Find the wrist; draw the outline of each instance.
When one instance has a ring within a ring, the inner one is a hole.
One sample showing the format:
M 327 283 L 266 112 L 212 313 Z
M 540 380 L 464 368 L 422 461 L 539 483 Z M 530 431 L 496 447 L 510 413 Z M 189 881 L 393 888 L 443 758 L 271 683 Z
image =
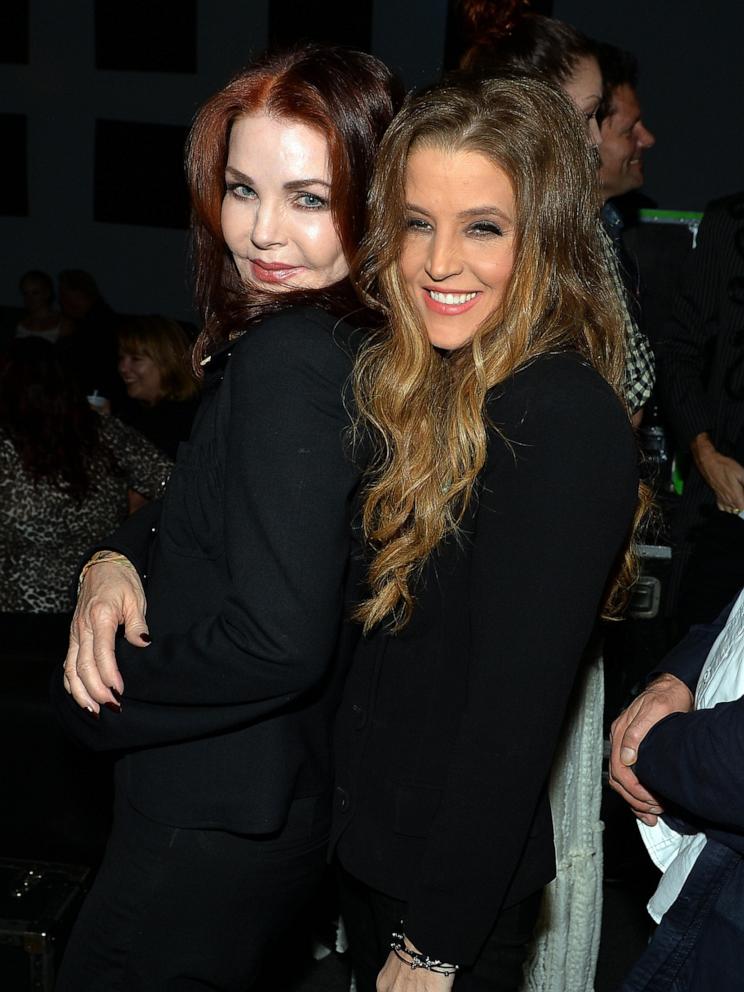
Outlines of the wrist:
M 688 708 L 691 708 L 694 702 L 694 694 L 688 685 L 683 681 L 670 673 L 663 673 L 647 686 L 647 690 L 667 694 L 672 692 L 678 695 L 688 703 Z
M 105 563 L 110 563 L 135 570 L 135 567 L 129 559 L 124 555 L 115 551 L 106 549 L 94 553 L 91 557 L 84 565 L 80 573 L 78 581 L 78 595 L 87 573 L 93 566 Z
M 695 437 L 690 445 L 690 450 L 694 460 L 699 468 L 718 453 L 708 433 L 703 432 Z
M 448 977 L 454 976 L 459 969 L 458 965 L 431 958 L 417 949 L 403 933 L 392 933 L 390 947 L 397 958 L 413 970 L 421 968 L 429 972 Z

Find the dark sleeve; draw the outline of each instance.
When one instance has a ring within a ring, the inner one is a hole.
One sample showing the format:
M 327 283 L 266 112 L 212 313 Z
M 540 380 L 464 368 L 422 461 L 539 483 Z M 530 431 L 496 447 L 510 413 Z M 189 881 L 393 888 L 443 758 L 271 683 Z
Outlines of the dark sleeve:
M 104 434 L 117 464 L 125 476 L 129 487 L 151 500 L 159 496 L 169 477 L 173 466 L 173 461 L 137 431 L 114 416 L 108 416 L 102 422 Z
M 652 728 L 640 744 L 635 771 L 640 781 L 652 792 L 678 807 L 693 821 L 703 821 L 709 825 L 734 832 L 744 832 L 744 705 L 744 696 L 734 701 L 721 703 L 714 707 L 683 714 L 671 714 Z
M 344 448 L 343 435 L 348 421 L 341 394 L 350 369 L 349 357 L 333 340 L 326 327 L 294 315 L 259 326 L 236 346 L 229 368 L 230 404 L 222 496 L 225 567 L 230 584 L 218 613 L 200 619 L 184 632 L 161 634 L 144 651 L 121 641 L 117 651 L 127 699 L 175 705 L 241 705 L 256 718 L 284 705 L 319 681 L 331 660 L 342 612 L 343 584 L 350 542 L 349 508 L 358 475 Z
M 682 269 L 678 292 L 671 317 L 663 329 L 658 345 L 658 377 L 665 413 L 680 444 L 687 448 L 698 434 L 712 430 L 715 421 L 715 411 L 710 408 L 703 381 L 709 343 L 718 330 L 718 309 L 721 290 L 719 252 L 721 234 L 721 215 L 717 210 L 704 215 L 698 232 L 696 248 L 690 253 Z
M 90 547 L 81 558 L 74 582 L 72 596 L 74 601 L 77 597 L 77 586 L 80 573 L 84 565 L 98 550 L 113 550 L 125 555 L 135 567 L 143 584 L 145 583 L 149 557 L 153 536 L 158 528 L 162 509 L 162 498 L 147 503 L 137 511 L 126 518 L 101 544 Z
M 525 846 L 538 802 L 543 794 L 577 668 L 596 619 L 611 568 L 627 536 L 637 495 L 637 454 L 627 418 L 617 401 L 592 381 L 574 382 L 569 390 L 548 380 L 522 423 L 512 421 L 503 427 L 512 448 L 492 436 L 472 552 L 468 702 L 451 760 L 446 789 L 430 833 L 417 882 L 413 888 L 405 927 L 410 939 L 430 955 L 464 965 L 473 961 L 495 922 Z
M 699 676 L 708 655 L 715 641 L 723 629 L 736 600 L 732 600 L 712 623 L 693 626 L 686 635 L 661 661 L 655 670 L 650 673 L 646 681 L 649 682 L 661 675 L 667 673 L 675 676 L 685 683 L 694 695 Z

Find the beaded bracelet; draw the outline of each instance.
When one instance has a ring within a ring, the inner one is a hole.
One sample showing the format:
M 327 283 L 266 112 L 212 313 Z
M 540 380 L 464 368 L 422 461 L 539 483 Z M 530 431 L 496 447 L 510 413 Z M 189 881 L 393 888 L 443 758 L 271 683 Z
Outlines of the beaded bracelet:
M 123 554 L 113 551 L 102 550 L 94 554 L 84 565 L 80 573 L 78 581 L 77 591 L 79 595 L 84 580 L 87 572 L 90 568 L 99 563 L 108 562 L 114 563 L 134 569 L 132 562 Z
M 421 953 L 406 945 L 405 935 L 393 932 L 390 946 L 397 958 L 414 970 L 422 968 L 428 971 L 448 977 L 453 975 L 459 970 L 459 966 L 431 958 L 427 955 Z M 405 959 L 402 954 L 406 955 L 410 960 Z

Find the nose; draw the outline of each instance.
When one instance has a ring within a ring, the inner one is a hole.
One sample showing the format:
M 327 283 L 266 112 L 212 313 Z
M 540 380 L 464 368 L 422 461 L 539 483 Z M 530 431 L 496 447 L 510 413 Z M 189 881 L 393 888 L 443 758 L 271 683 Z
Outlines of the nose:
M 641 148 L 647 149 L 653 147 L 656 141 L 655 135 L 648 129 L 642 121 L 639 121 L 636 127 L 636 139 Z
M 120 375 L 124 375 L 130 369 L 131 361 L 131 357 L 125 354 L 121 354 L 118 359 L 118 370 Z
M 426 273 L 434 282 L 441 282 L 452 276 L 461 273 L 463 266 L 457 255 L 455 238 L 445 232 L 438 231 L 430 238 L 428 255 L 425 266 Z
M 283 213 L 279 205 L 264 200 L 259 203 L 256 210 L 253 227 L 251 234 L 251 241 L 258 249 L 267 249 L 285 244 L 287 240 L 284 230 Z

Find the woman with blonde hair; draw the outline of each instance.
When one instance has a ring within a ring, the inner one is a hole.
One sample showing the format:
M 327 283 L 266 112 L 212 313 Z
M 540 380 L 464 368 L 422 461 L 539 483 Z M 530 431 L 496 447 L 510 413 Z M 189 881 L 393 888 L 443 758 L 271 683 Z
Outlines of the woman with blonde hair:
M 158 315 L 134 317 L 122 326 L 118 335 L 118 369 L 127 393 L 127 398 L 118 415 L 171 457 L 175 458 L 179 442 L 188 440 L 198 401 L 198 383 L 191 368 L 191 352 L 193 345 L 182 326 L 174 320 Z
M 370 565 L 367 592 L 357 611 L 366 633 L 356 652 L 337 720 L 337 788 L 333 841 L 341 875 L 342 905 L 360 992 L 394 992 L 517 989 L 543 889 L 556 867 L 547 783 L 561 725 L 583 652 L 600 611 L 615 606 L 633 568 L 626 549 L 638 500 L 637 452 L 622 395 L 623 331 L 614 283 L 606 267 L 597 224 L 596 165 L 579 116 L 563 94 L 535 80 L 504 79 L 438 86 L 408 101 L 383 140 L 372 187 L 370 228 L 361 255 L 360 280 L 387 323 L 357 360 L 355 378 L 360 430 L 379 453 L 367 476 L 360 519 Z

